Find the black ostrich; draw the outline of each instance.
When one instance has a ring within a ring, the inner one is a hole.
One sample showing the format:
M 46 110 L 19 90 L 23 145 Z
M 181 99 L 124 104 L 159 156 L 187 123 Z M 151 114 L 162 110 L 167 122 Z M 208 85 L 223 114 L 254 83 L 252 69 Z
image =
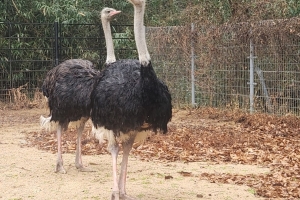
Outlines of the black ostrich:
M 50 115 L 47 119 L 41 116 L 40 121 L 42 126 L 48 128 L 53 129 L 53 125 L 56 124 L 57 134 L 57 141 L 58 149 L 56 167 L 55 172 L 66 173 L 66 171 L 63 166 L 61 139 L 62 132 L 67 129 L 70 122 L 74 122 L 77 129 L 76 154 L 75 163 L 76 168 L 82 171 L 91 171 L 83 166 L 81 155 L 81 138 L 85 123 L 89 119 L 91 110 L 91 101 L 90 97 L 97 79 L 98 71 L 94 69 L 93 65 L 89 60 L 74 59 L 67 60 L 50 70 L 47 74 L 42 86 L 42 91 L 48 102 L 48 106 L 50 110 Z M 110 8 L 104 8 L 101 13 L 101 18 L 103 26 L 104 32 L 111 31 L 109 23 L 120 11 Z M 115 60 L 114 52 L 109 51 L 107 57 L 107 63 L 114 62 Z M 55 122 L 57 123 L 50 123 Z
M 113 160 L 113 188 L 112 199 L 131 199 L 126 194 L 125 185 L 126 181 L 128 157 L 131 149 L 134 142 L 144 140 L 150 131 L 156 132 L 159 130 L 166 134 L 167 130 L 167 123 L 171 120 L 172 114 L 171 96 L 166 85 L 161 81 L 157 77 L 150 61 L 150 56 L 147 49 L 145 38 L 145 29 L 143 25 L 143 21 L 145 5 L 145 0 L 129 0 L 134 6 L 135 13 L 134 28 L 135 38 L 139 55 L 139 60 L 120 60 L 109 64 L 105 70 L 100 75 L 99 80 L 96 84 L 91 97 L 92 101 L 91 118 L 94 126 L 92 131 L 101 142 L 104 138 L 108 140 L 108 150 L 111 152 Z M 119 150 L 118 142 L 122 143 L 123 152 L 119 181 L 117 177 L 117 158 Z

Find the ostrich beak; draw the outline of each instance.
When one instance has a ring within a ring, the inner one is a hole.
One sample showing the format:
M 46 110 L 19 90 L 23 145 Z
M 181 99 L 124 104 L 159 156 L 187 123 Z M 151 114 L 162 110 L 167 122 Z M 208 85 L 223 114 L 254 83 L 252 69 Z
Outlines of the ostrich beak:
M 110 12 L 110 15 L 111 17 L 120 13 L 122 12 L 120 11 L 116 11 L 118 10 Z

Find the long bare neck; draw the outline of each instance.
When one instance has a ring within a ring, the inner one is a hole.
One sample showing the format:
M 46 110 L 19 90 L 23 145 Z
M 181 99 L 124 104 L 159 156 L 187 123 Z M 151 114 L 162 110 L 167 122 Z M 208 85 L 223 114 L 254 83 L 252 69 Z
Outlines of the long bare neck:
M 143 5 L 134 5 L 134 32 L 137 49 L 139 56 L 139 60 L 142 65 L 148 65 L 148 64 L 150 61 L 150 55 L 147 48 L 145 34 L 144 18 L 145 8 L 145 4 L 141 4 Z
M 115 56 L 113 43 L 111 31 L 110 23 L 107 19 L 103 18 L 105 19 L 101 19 L 106 43 L 107 51 L 106 65 L 107 64 L 117 61 Z

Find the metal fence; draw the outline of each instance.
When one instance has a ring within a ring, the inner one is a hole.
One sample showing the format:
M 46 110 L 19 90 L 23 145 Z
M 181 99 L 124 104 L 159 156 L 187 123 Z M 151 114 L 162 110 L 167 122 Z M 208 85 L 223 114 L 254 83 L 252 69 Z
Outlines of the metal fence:
M 0 22 L 0 102 L 5 103 L 13 103 L 14 99 L 12 92 L 17 88 L 21 88 L 23 93 L 29 98 L 33 98 L 36 92 L 41 86 L 46 73 L 50 69 L 59 63 L 67 59 L 78 58 L 91 60 L 100 70 L 105 62 L 106 56 L 106 50 L 105 41 L 101 24 L 68 24 L 50 23 L 46 24 L 34 23 L 22 23 Z M 116 49 L 115 52 L 117 58 L 129 58 L 136 57 L 136 52 L 133 34 L 133 25 L 112 25 L 113 36 Z
M 252 112 L 264 112 L 282 115 L 287 114 L 291 114 L 300 115 L 300 38 L 296 35 L 272 34 L 264 41 L 254 38 L 237 39 L 234 31 L 222 32 L 221 36 L 218 40 L 208 36 L 209 32 L 207 28 L 197 27 L 193 26 L 177 27 L 148 28 L 148 42 L 152 57 L 160 65 L 158 71 L 171 87 L 170 88 L 175 103 L 181 106 L 187 105 L 208 106 L 222 108 L 241 109 Z
M 236 40 L 233 32 L 224 32 L 221 40 L 216 43 L 211 40 L 204 40 L 208 31 L 200 27 L 188 25 L 184 27 L 147 27 L 147 42 L 153 63 L 158 76 L 168 85 L 172 95 L 174 107 L 192 106 L 209 106 L 223 108 L 236 108 L 256 112 L 265 112 L 277 114 L 300 114 L 300 39 L 296 37 L 286 41 L 275 34 L 271 42 L 265 43 L 259 43 L 255 40 L 251 43 L 250 39 Z M 100 71 L 105 59 L 106 54 L 105 42 L 101 25 L 97 24 L 31 24 L 1 23 L 0 58 L 0 101 L 7 103 L 12 102 L 11 93 L 12 89 L 25 85 L 23 92 L 31 98 L 41 85 L 46 72 L 61 61 L 72 58 L 84 58 L 96 63 Z M 137 57 L 133 35 L 133 27 L 125 25 L 113 25 L 112 28 L 116 55 L 118 59 Z M 36 44 L 33 49 L 31 44 Z

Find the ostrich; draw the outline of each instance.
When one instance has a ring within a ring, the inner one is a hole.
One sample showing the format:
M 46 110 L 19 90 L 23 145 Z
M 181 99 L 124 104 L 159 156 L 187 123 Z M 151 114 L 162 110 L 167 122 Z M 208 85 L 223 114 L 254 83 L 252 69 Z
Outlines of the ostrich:
M 90 118 L 91 101 L 90 97 L 97 78 L 94 78 L 100 73 L 94 69 L 93 65 L 89 60 L 73 59 L 70 60 L 67 60 L 50 70 L 47 74 L 42 86 L 43 95 L 46 97 L 50 111 L 50 116 L 45 119 L 42 115 L 40 119 L 42 127 L 53 128 L 53 122 L 56 122 L 58 151 L 57 152 L 57 159 L 55 172 L 66 173 L 66 171 L 63 166 L 61 139 L 62 131 L 67 130 L 69 122 L 74 122 L 77 129 L 76 154 L 75 163 L 76 168 L 82 171 L 93 171 L 84 167 L 82 163 L 81 152 L 81 138 L 85 123 Z M 101 16 L 102 24 L 105 35 L 110 35 L 106 33 L 110 31 L 110 22 L 120 11 L 110 8 L 104 8 L 101 12 Z M 114 51 L 107 52 L 107 58 L 106 63 L 110 63 L 115 61 Z M 108 42 L 107 45 L 113 45 Z
M 148 133 L 151 131 L 157 132 L 159 130 L 166 134 L 167 130 L 167 123 L 171 120 L 172 114 L 171 96 L 166 85 L 157 78 L 151 63 L 145 40 L 145 29 L 143 25 L 143 21 L 145 5 L 145 0 L 129 0 L 134 6 L 134 31 L 137 48 L 139 56 L 139 60 L 119 60 L 109 64 L 105 70 L 101 72 L 99 80 L 96 84 L 91 97 L 92 100 L 91 117 L 93 124 L 92 133 L 94 133 L 101 143 L 103 139 L 108 139 L 108 149 L 112 155 L 113 179 L 113 190 L 111 198 L 116 200 L 123 199 L 131 199 L 126 193 L 125 187 L 127 172 L 128 157 L 131 149 L 134 142 L 145 140 Z M 123 155 L 119 180 L 117 176 L 117 158 L 119 151 L 119 141 L 123 149 Z

